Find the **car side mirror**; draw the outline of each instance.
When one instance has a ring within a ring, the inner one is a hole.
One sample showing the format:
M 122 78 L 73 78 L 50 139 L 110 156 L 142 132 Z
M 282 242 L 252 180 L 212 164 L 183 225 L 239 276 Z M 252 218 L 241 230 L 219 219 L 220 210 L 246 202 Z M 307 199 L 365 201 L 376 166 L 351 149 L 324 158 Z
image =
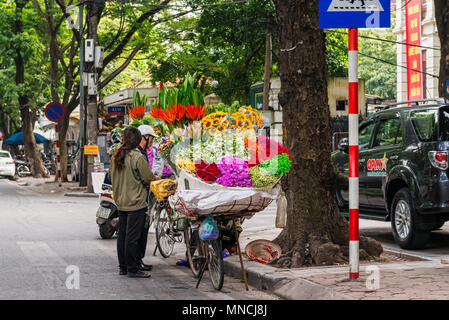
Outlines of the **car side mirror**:
M 345 153 L 349 153 L 349 142 L 348 138 L 343 138 L 343 140 L 342 138 L 338 144 L 338 149 L 343 152 Z

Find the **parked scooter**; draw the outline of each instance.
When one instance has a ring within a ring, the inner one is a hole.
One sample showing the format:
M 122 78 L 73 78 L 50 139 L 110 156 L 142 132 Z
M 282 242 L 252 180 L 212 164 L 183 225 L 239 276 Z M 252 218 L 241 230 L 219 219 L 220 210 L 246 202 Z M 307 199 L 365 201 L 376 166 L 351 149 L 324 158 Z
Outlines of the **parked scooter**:
M 42 159 L 45 172 L 46 175 L 52 175 L 56 174 L 56 162 L 55 157 L 52 153 L 51 155 L 41 153 L 41 157 Z
M 14 162 L 15 162 L 16 168 L 16 174 L 20 177 L 22 177 L 31 176 L 32 174 L 31 170 L 30 165 L 28 162 L 21 160 L 16 159 Z
M 99 230 L 100 236 L 104 239 L 111 239 L 117 230 L 118 215 L 118 211 L 115 203 L 113 198 L 112 185 L 108 184 L 102 184 L 102 191 L 100 194 L 100 206 L 97 211 L 96 216 L 97 217 L 96 221 L 99 226 Z

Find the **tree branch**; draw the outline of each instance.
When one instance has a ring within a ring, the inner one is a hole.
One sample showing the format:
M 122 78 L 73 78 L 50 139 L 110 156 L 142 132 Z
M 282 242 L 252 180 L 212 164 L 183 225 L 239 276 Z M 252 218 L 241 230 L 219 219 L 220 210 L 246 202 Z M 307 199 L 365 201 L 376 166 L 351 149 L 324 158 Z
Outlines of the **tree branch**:
M 103 81 L 99 84 L 99 91 L 103 88 L 118 75 L 129 65 L 135 56 L 141 49 L 144 45 L 139 45 L 134 48 L 134 49 L 123 64 L 115 70 Z
M 103 68 L 107 66 L 110 62 L 120 55 L 125 47 L 129 42 L 133 36 L 137 31 L 138 25 L 144 22 L 148 18 L 153 16 L 165 8 L 163 6 L 168 4 L 172 0 L 165 0 L 161 3 L 161 7 L 157 7 L 144 13 L 138 18 L 134 24 L 114 50 L 104 58 Z

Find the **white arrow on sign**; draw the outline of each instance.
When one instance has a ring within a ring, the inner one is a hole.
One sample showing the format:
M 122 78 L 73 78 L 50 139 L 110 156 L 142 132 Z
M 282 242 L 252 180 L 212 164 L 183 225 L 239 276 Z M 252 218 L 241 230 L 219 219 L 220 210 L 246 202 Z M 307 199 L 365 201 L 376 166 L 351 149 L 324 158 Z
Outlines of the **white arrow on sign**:
M 373 11 L 384 11 L 384 10 L 379 0 L 332 0 L 327 12 L 352 12 Z

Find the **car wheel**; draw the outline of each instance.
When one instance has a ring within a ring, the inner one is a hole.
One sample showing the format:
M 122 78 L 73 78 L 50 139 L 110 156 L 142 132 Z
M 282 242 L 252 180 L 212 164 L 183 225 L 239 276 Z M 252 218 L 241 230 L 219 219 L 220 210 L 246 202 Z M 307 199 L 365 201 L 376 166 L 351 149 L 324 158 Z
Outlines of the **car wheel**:
M 402 188 L 394 196 L 391 208 L 391 224 L 394 238 L 397 244 L 403 249 L 422 249 L 428 241 L 430 236 L 430 230 L 419 230 L 417 227 L 417 223 L 418 217 L 412 199 L 411 194 L 408 188 Z

